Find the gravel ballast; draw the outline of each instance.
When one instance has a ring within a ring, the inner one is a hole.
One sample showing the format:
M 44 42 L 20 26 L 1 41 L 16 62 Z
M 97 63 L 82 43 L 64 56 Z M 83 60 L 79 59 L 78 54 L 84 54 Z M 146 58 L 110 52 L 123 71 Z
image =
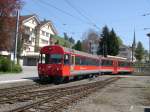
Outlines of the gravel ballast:
M 63 111 L 66 112 L 150 112 L 150 76 L 127 76 L 123 78 L 101 90 L 98 91 L 88 97 L 79 101 L 75 104 L 71 106 L 66 110 Z

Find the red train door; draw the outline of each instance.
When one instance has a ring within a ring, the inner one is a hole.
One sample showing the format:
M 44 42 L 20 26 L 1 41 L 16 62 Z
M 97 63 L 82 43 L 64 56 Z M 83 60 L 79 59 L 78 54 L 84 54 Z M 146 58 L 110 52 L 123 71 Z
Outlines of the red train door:
M 63 76 L 70 76 L 70 54 L 64 54 L 64 65 L 63 70 L 64 68 L 63 72 Z
M 116 60 L 114 60 L 114 74 L 117 74 L 117 68 L 118 64 Z
M 71 66 L 70 71 L 73 72 L 74 71 L 75 61 L 75 56 L 73 55 L 71 55 Z

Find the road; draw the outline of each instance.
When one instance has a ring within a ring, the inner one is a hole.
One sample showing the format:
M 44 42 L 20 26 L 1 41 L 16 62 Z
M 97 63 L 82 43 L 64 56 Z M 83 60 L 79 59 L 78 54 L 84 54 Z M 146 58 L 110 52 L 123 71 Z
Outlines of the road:
M 34 79 L 38 78 L 37 67 L 35 66 L 23 66 L 23 71 L 21 73 L 17 73 L 5 74 L 0 74 L 0 84 L 3 83 L 11 82 L 16 81 L 30 80 L 34 80 Z

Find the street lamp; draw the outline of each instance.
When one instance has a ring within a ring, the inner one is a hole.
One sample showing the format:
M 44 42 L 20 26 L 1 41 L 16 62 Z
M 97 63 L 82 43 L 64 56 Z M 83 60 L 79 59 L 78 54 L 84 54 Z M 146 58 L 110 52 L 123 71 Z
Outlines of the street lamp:
M 150 61 L 150 33 L 147 34 L 147 35 L 149 38 L 149 63 Z

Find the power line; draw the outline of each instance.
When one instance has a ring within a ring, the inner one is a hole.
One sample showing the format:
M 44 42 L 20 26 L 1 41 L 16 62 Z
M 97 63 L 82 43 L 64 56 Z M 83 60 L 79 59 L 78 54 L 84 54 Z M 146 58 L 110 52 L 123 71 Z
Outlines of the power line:
M 98 28 L 96 29 L 100 29 L 96 26 L 98 25 L 96 25 L 92 23 L 93 24 L 89 23 L 86 22 L 80 18 L 73 15 L 68 12 L 65 11 L 61 9 L 56 7 L 56 6 L 53 5 L 48 2 L 44 1 L 38 1 L 34 0 L 37 2 L 35 3 L 40 2 L 42 6 L 43 4 L 46 8 L 46 6 L 49 7 L 51 7 L 59 11 L 60 12 L 72 17 L 76 19 L 76 20 L 80 20 L 80 21 L 93 26 L 96 27 Z M 48 8 L 46 9 L 50 10 Z M 65 25 L 64 23 L 63 25 Z
M 84 18 L 89 21 L 89 23 L 95 27 L 99 30 L 100 29 L 89 17 L 84 14 L 79 10 L 77 10 L 79 9 L 75 7 L 72 3 L 67 0 L 63 0 L 71 7 Z
M 40 3 L 44 5 L 55 9 L 56 10 L 69 16 L 76 19 L 77 20 L 78 20 L 87 24 L 90 24 L 86 22 L 80 18 L 75 16 L 72 14 L 71 14 L 68 12 L 57 7 L 53 5 L 48 2 L 44 1 L 39 1 Z

